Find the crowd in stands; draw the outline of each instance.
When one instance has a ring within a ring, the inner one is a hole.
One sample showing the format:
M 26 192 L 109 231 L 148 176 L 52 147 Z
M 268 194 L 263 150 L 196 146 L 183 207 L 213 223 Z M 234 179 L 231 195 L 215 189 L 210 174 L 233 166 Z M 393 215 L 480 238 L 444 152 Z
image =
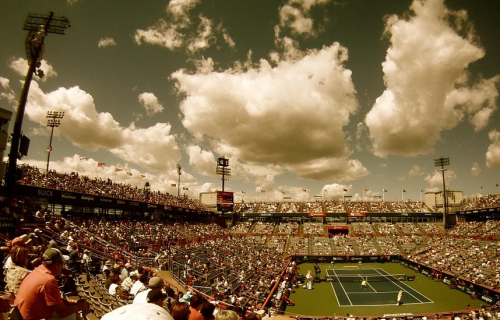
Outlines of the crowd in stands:
M 56 172 L 51 170 L 47 174 L 38 168 L 27 165 L 21 165 L 22 177 L 19 181 L 20 184 L 37 187 L 82 193 L 100 196 L 165 205 L 180 207 L 198 210 L 203 210 L 204 208 L 198 200 L 172 195 L 158 191 L 148 191 L 138 187 L 134 187 L 128 184 L 118 183 L 114 182 L 109 179 L 95 178 L 92 179 L 86 176 L 82 176 L 75 172 L 69 174 Z

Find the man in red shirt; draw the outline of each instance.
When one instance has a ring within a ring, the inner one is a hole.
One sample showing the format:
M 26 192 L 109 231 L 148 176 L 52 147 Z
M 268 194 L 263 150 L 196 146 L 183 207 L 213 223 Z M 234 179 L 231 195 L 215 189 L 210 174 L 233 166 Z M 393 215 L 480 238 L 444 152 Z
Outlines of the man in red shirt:
M 59 250 L 51 248 L 45 251 L 42 258 L 42 264 L 31 272 L 22 282 L 14 303 L 18 308 L 24 320 L 55 319 L 59 319 L 63 318 L 70 319 L 76 319 L 76 313 L 80 311 L 89 311 L 89 303 L 85 300 L 69 300 L 61 298 L 61 293 L 57 281 L 55 277 L 61 274 L 64 265 L 65 259 Z

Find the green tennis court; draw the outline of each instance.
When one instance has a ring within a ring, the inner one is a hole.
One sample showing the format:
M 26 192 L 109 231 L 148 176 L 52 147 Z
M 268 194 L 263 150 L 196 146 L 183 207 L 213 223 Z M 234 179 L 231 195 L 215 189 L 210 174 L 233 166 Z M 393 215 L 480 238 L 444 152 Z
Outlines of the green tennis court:
M 330 283 L 335 294 L 338 304 L 343 307 L 354 306 L 373 306 L 396 305 L 398 292 L 401 290 L 403 293 L 401 301 L 403 305 L 433 303 L 433 301 L 414 289 L 407 285 L 402 280 L 406 279 L 405 275 L 393 275 L 389 274 L 382 269 L 361 269 L 357 270 L 333 269 L 326 269 L 326 278 Z M 366 279 L 366 288 L 361 288 L 361 282 Z

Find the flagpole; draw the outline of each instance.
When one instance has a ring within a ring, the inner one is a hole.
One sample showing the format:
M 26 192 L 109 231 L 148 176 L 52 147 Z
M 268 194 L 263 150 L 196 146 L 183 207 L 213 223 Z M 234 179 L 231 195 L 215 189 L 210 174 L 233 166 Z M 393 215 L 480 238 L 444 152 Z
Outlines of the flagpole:
M 401 192 L 403 193 L 401 193 L 402 195 L 402 201 L 404 201 L 404 194 L 403 190 L 404 190 L 403 188 Z
M 383 198 L 383 202 L 385 202 L 385 190 L 383 187 L 383 193 L 382 191 Z
M 363 187 L 362 200 L 364 203 L 364 198 L 365 190 Z

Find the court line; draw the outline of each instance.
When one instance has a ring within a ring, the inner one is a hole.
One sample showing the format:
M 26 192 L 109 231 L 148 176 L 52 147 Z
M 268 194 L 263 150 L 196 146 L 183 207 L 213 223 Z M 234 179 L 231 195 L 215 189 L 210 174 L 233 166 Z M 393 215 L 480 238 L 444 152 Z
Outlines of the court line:
M 341 307 L 365 307 L 382 306 L 394 306 L 394 303 L 390 304 L 382 304 L 364 305 L 338 305 Z M 400 306 L 409 305 L 414 305 L 427 304 L 432 302 L 424 302 L 422 303 L 404 303 Z
M 351 306 L 353 305 L 351 300 L 350 300 L 349 296 L 346 291 L 344 287 L 340 281 L 339 280 L 337 275 L 335 271 L 334 270 L 335 275 L 337 278 L 337 279 L 345 294 L 345 295 L 349 301 L 349 302 L 351 305 Z M 332 283 L 332 287 L 334 290 L 335 292 L 334 286 L 333 288 L 333 284 Z M 339 305 L 340 307 L 340 302 Z
M 422 301 L 410 292 L 408 291 L 404 288 L 390 279 L 388 277 L 388 280 L 401 289 L 402 289 L 411 296 L 421 303 L 425 303 Z M 416 292 L 425 298 L 432 302 L 433 301 L 429 299 L 423 295 L 419 292 L 407 285 L 400 281 L 398 282 L 403 285 L 407 288 L 409 288 L 414 292 Z M 385 275 L 379 271 L 381 269 L 375 269 L 376 271 L 382 275 Z

